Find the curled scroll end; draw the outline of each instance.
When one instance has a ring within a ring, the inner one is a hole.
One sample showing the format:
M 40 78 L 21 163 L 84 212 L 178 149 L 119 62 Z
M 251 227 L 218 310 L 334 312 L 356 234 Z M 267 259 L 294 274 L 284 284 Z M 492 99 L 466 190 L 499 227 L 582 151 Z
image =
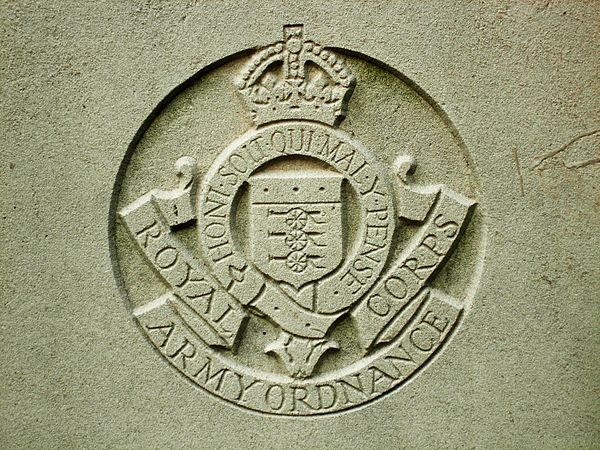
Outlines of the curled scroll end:
M 189 156 L 185 156 L 178 159 L 175 164 L 176 175 L 179 180 L 179 190 L 185 190 L 190 189 L 192 184 L 195 179 L 197 172 L 197 162 L 195 158 Z
M 398 214 L 400 218 L 415 222 L 423 222 L 431 209 L 438 195 L 440 186 L 418 186 L 408 183 L 408 176 L 414 174 L 417 164 L 415 159 L 410 155 L 400 155 L 396 160 L 394 164 L 399 181 L 396 184 L 396 189 L 398 201 Z
M 398 176 L 402 182 L 406 184 L 408 176 L 414 174 L 416 167 L 416 160 L 412 156 L 408 155 L 400 155 L 396 160 L 394 164 Z
M 194 184 L 197 178 L 197 162 L 194 157 L 185 156 L 178 159 L 175 164 L 175 169 L 176 175 L 179 181 L 177 188 L 169 191 L 157 190 L 151 192 L 166 221 L 170 227 L 180 226 L 195 220 L 195 193 Z

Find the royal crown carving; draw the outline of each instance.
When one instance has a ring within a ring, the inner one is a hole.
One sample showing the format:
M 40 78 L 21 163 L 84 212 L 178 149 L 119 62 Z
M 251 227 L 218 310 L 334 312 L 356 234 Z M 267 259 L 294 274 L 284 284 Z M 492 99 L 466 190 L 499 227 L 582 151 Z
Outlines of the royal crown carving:
M 258 52 L 246 66 L 238 82 L 238 87 L 257 126 L 275 121 L 297 119 L 303 119 L 321 122 L 332 126 L 338 123 L 346 115 L 346 104 L 353 91 L 356 79 L 340 57 L 311 41 L 304 41 L 303 36 L 303 26 L 299 25 L 284 26 L 284 40 L 269 46 Z

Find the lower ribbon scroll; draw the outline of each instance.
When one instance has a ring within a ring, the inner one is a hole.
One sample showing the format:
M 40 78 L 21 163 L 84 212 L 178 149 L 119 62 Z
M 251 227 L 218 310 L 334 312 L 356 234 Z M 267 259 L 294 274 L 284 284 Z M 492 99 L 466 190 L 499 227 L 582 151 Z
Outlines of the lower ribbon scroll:
M 184 157 L 177 161 L 176 167 L 180 178 L 180 186 L 172 191 L 153 190 L 119 211 L 120 219 L 131 235 L 140 250 L 154 270 L 171 288 L 172 292 L 135 310 L 135 314 L 138 318 L 154 309 L 167 309 L 176 311 L 192 331 L 208 345 L 234 349 L 248 316 L 240 304 L 207 272 L 202 263 L 190 253 L 179 239 L 172 234 L 171 227 L 182 225 L 194 220 L 192 196 L 195 178 L 196 161 L 192 158 Z

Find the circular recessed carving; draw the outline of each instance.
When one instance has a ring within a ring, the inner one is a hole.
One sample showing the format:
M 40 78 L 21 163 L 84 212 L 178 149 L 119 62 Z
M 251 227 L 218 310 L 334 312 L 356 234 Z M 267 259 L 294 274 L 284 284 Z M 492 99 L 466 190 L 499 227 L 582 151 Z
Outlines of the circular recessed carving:
M 241 55 L 198 75 L 174 91 L 169 102 L 146 123 L 131 146 L 115 188 L 113 242 L 118 278 L 141 330 L 163 358 L 200 388 L 241 407 L 270 414 L 303 415 L 334 413 L 369 402 L 403 385 L 440 352 L 471 305 L 485 253 L 482 205 L 473 164 L 458 134 L 442 110 L 412 82 L 382 65 L 342 50 L 325 50 L 304 38 L 302 26 L 285 27 L 283 40 L 252 56 Z

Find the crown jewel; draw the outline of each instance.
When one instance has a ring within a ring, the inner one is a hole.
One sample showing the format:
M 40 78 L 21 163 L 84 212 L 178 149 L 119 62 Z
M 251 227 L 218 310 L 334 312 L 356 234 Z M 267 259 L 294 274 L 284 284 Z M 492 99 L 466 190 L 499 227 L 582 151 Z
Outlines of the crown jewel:
M 294 119 L 304 119 L 322 122 L 332 126 L 340 121 L 346 114 L 345 106 L 355 85 L 355 78 L 339 57 L 316 43 L 303 40 L 303 25 L 298 25 L 284 26 L 284 40 L 269 46 L 256 53 L 244 69 L 238 83 L 238 88 L 250 110 L 254 121 L 257 126 L 277 120 Z

